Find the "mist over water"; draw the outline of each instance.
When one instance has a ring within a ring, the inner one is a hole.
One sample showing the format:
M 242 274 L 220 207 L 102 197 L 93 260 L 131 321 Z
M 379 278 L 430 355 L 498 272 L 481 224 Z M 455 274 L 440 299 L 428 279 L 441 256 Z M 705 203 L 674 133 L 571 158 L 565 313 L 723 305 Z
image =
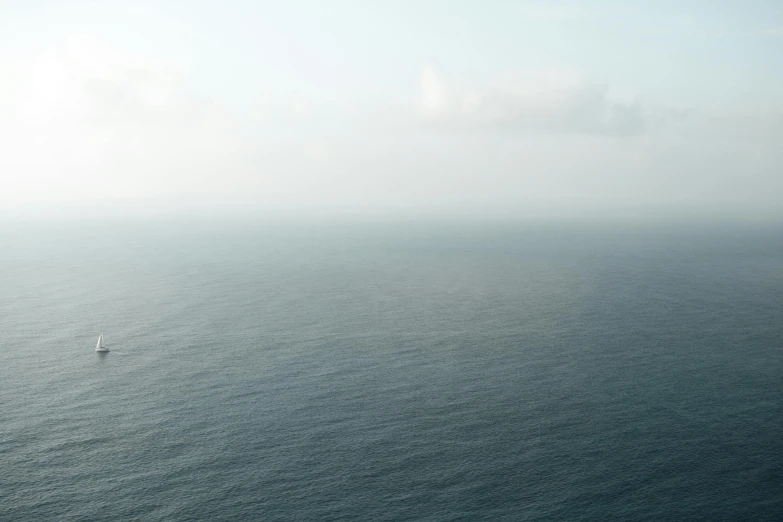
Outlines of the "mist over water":
M 343 223 L 116 220 L 109 223 L 2 224 L 0 231 L 0 519 L 5 520 L 478 520 L 620 520 L 645 519 L 774 520 L 783 509 L 782 439 L 783 427 L 783 229 L 770 226 L 608 226 L 542 223 Z M 111 351 L 103 357 L 92 350 L 101 330 Z

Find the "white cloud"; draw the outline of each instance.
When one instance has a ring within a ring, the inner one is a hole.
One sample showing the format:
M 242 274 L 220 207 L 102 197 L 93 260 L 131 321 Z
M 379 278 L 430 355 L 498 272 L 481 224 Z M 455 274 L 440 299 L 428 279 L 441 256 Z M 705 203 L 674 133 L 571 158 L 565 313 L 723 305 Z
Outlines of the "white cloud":
M 299 96 L 292 98 L 291 103 L 291 113 L 294 118 L 300 120 L 308 118 L 312 115 L 312 105 L 310 101 L 303 97 Z
M 28 201 L 71 200 L 75 201 L 135 199 L 170 194 L 174 185 L 186 193 L 196 185 L 186 183 L 189 179 L 198 178 L 199 172 L 227 160 L 232 148 L 219 127 L 225 124 L 220 115 L 194 100 L 184 87 L 184 72 L 173 66 L 143 59 L 110 47 L 103 42 L 81 37 L 66 41 L 63 45 L 45 51 L 6 70 L 5 85 L 15 87 L 4 91 L 0 109 L 6 116 L 0 123 L 0 138 L 5 146 L 0 165 L 5 189 L 0 196 L 0 203 L 10 206 Z
M 440 74 L 433 65 L 427 65 L 421 70 L 420 77 L 420 103 L 423 110 L 428 113 L 437 114 L 446 109 L 448 105 L 448 94 L 445 83 Z
M 477 88 L 448 86 L 440 73 L 432 65 L 422 68 L 420 84 L 420 107 L 429 120 L 447 128 L 497 130 L 514 132 L 525 131 L 621 135 L 634 135 L 646 131 L 645 108 L 638 102 L 628 103 L 610 99 L 608 87 L 587 82 L 573 71 L 548 70 L 530 73 L 496 84 Z
M 779 26 L 775 27 L 769 27 L 760 31 L 761 36 L 769 38 L 779 38 L 783 37 L 783 26 Z

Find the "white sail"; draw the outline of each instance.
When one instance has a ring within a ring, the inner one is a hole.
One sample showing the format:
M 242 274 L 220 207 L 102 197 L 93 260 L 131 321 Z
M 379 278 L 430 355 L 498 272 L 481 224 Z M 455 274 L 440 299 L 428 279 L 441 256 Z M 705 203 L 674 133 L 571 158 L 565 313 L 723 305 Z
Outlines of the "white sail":
M 105 343 L 103 333 L 101 332 L 98 339 L 95 350 L 98 351 L 107 351 L 109 350 L 105 347 Z

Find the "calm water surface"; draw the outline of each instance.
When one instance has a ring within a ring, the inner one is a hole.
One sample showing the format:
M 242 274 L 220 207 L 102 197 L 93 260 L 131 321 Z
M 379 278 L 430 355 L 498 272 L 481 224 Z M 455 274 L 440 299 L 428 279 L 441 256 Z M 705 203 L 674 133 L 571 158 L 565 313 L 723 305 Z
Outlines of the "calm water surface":
M 0 520 L 686 520 L 779 520 L 783 511 L 783 229 L 607 229 L 545 226 L 290 226 L 136 222 L 98 225 L 1 225 L 0 240 Z M 101 329 L 112 352 L 101 356 L 92 350 Z

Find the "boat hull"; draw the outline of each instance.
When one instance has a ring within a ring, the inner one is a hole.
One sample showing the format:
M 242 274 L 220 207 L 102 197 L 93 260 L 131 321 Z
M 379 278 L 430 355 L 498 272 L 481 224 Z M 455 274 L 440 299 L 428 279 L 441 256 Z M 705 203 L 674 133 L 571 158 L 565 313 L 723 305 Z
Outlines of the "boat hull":
M 106 348 L 97 348 L 96 347 L 95 352 L 99 352 L 104 353 L 110 351 Z

